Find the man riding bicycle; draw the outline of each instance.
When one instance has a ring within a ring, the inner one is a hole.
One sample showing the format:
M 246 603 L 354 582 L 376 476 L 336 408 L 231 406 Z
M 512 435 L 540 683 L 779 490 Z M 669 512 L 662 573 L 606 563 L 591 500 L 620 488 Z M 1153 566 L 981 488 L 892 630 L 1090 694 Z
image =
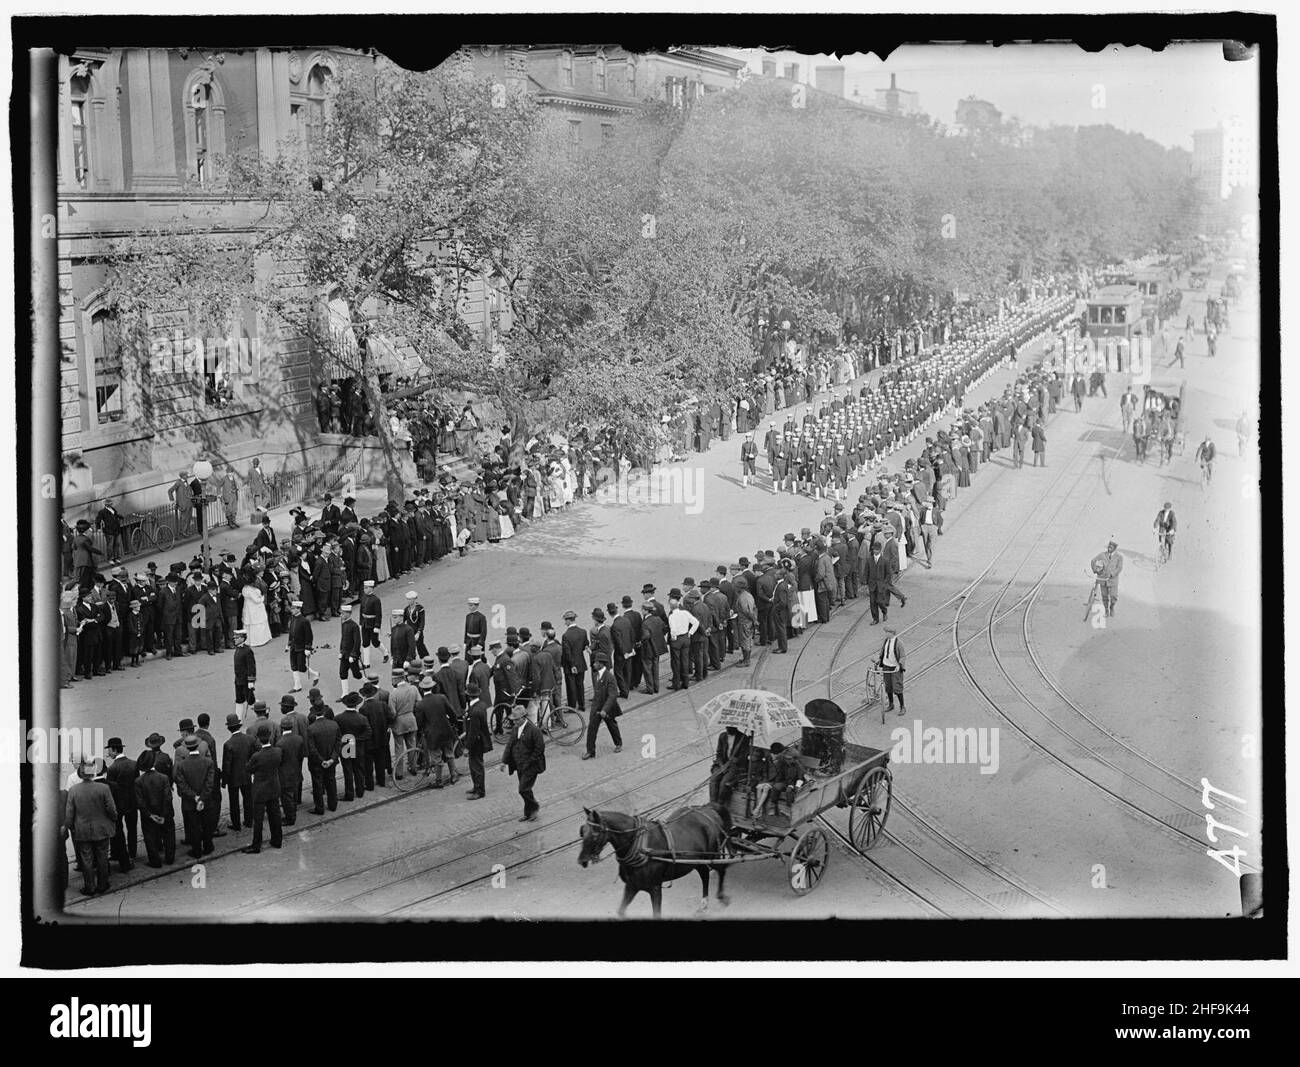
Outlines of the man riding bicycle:
M 1153 524 L 1160 548 L 1162 560 L 1167 560 L 1171 558 L 1177 526 L 1176 518 L 1171 502 L 1165 502 L 1162 509 L 1157 515 Z
M 1196 453 L 1196 458 L 1201 467 L 1203 484 L 1207 484 L 1211 481 L 1216 451 L 1214 443 L 1208 435 L 1198 447 Z

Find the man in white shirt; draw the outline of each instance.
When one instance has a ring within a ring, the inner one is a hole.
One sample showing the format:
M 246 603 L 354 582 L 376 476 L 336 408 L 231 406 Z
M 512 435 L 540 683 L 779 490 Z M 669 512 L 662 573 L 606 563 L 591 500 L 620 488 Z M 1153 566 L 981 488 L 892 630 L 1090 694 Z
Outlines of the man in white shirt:
M 672 671 L 672 682 L 668 688 L 673 690 L 689 688 L 688 676 L 690 659 L 691 637 L 699 628 L 700 624 L 696 616 L 682 607 L 682 595 L 679 589 L 675 588 L 670 591 L 669 603 L 670 609 L 668 618 L 670 654 Z
M 885 638 L 876 664 L 883 674 L 886 694 L 888 700 L 886 712 L 894 711 L 895 696 L 897 696 L 899 716 L 906 714 L 903 691 L 905 666 L 904 649 L 897 636 L 896 628 L 891 624 L 885 624 Z

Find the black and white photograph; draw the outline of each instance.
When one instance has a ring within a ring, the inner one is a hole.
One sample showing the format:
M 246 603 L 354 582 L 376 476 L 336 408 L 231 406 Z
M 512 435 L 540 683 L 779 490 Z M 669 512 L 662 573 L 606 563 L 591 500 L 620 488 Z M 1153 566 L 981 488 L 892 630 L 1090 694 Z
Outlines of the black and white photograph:
M 976 15 L 882 21 L 828 17 L 415 16 L 224 18 L 26 18 L 13 39 L 14 152 L 17 315 L 18 485 L 32 484 L 18 535 L 23 894 L 31 943 L 182 924 L 226 963 L 290 962 L 239 928 L 269 923 L 317 960 L 636 957 L 621 938 L 667 939 L 681 959 L 877 959 L 873 929 L 915 942 L 908 958 L 944 960 L 975 930 L 986 938 L 976 958 L 1216 958 L 1283 953 L 1287 903 L 1281 621 L 1276 28 L 1271 15 L 1216 15 L 1210 28 L 1122 15 L 980 30 Z M 1205 921 L 1216 932 L 1150 951 L 1129 922 Z M 735 945 L 780 922 L 780 943 Z M 1271 919 L 1274 951 L 1245 945 Z

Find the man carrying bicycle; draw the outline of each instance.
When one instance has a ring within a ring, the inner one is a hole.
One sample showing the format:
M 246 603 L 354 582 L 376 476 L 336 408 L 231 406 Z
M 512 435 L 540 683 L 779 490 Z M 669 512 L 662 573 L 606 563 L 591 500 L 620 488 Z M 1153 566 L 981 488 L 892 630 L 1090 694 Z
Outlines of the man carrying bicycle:
M 1153 529 L 1157 536 L 1161 560 L 1164 561 L 1172 558 L 1173 545 L 1177 527 L 1176 517 L 1171 502 L 1165 502 L 1162 509 L 1157 515 L 1153 525 Z
M 1213 467 L 1216 454 L 1216 447 L 1208 435 L 1198 446 L 1196 453 L 1196 458 L 1201 468 L 1203 485 L 1208 485 L 1212 479 Z

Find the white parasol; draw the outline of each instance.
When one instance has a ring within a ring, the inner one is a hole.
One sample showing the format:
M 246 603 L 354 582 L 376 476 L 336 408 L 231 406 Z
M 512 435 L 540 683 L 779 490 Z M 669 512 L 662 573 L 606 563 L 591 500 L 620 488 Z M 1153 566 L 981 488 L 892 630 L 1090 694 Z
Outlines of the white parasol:
M 767 748 L 768 740 L 785 731 L 814 725 L 805 714 L 788 700 L 772 692 L 746 689 L 725 692 L 709 700 L 698 711 L 708 731 L 717 732 L 729 727 L 735 727 L 743 733 L 752 736 L 756 745 Z

